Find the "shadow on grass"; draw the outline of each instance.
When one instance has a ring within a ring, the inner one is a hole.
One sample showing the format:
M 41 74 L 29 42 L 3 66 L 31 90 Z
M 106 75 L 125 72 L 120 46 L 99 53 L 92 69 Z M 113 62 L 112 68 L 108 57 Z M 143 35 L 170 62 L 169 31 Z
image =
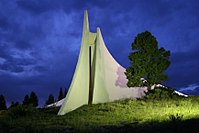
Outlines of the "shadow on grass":
M 157 122 L 139 123 L 137 122 L 136 124 L 136 122 L 128 124 L 125 124 L 121 126 L 103 126 L 97 127 L 92 130 L 92 132 L 99 132 L 116 133 L 198 133 L 199 131 L 199 119 L 188 119 L 190 120 L 178 121 L 173 121 Z

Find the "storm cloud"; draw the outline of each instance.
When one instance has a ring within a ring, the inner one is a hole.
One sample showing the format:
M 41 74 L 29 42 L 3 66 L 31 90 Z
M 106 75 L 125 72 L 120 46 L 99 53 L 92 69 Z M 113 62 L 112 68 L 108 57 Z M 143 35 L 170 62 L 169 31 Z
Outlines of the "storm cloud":
M 199 59 L 198 61 L 199 40 L 198 36 L 199 30 L 198 21 L 199 23 L 199 3 L 195 0 L 186 1 L 186 0 L 177 1 L 167 0 L 128 0 L 118 1 L 98 0 L 93 1 L 67 0 L 61 0 L 57 1 L 53 0 L 12 0 L 14 1 L 1 0 L 0 5 L 0 94 L 4 94 L 8 102 L 15 101 L 22 101 L 23 97 L 32 90 L 36 92 L 40 99 L 40 104 L 43 104 L 48 95 L 52 92 L 56 97 L 60 87 L 68 88 L 70 84 L 78 58 L 79 49 L 80 49 L 83 19 L 83 11 L 87 8 L 89 15 L 90 27 L 91 31 L 96 32 L 96 27 L 100 27 L 107 47 L 113 56 L 122 66 L 127 67 L 129 66 L 128 56 L 131 50 L 131 44 L 138 33 L 148 30 L 155 36 L 159 43 L 159 46 L 171 51 L 171 66 L 166 72 L 170 77 L 168 82 L 163 83 L 182 91 L 187 87 L 186 93 L 192 94 L 197 91 L 198 87 L 195 87 L 194 92 L 188 88 L 192 85 L 199 85 L 198 74 Z M 199 93 L 194 93 L 198 95 Z

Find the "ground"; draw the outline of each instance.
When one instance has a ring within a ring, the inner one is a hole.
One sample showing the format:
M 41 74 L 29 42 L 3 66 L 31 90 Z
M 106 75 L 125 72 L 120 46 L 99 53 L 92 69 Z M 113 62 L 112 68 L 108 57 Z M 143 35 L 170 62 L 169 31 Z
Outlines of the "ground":
M 103 104 L 89 105 L 82 106 L 82 107 L 63 116 L 57 116 L 58 108 L 38 109 L 28 106 L 21 106 L 15 107 L 5 111 L 0 111 L 0 132 L 13 133 L 47 133 L 45 132 L 52 133 L 79 132 L 140 132 L 180 132 L 197 132 L 199 129 L 198 125 L 199 123 L 199 97 L 191 97 L 187 98 L 182 98 L 160 99 L 154 99 L 156 100 L 148 99 L 134 100 L 130 99 L 117 101 Z

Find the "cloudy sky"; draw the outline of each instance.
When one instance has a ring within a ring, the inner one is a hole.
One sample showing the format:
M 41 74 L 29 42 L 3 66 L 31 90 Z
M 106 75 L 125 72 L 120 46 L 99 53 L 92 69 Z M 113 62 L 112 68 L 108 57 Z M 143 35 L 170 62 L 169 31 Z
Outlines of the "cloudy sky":
M 129 66 L 128 56 L 131 50 L 131 44 L 138 33 L 148 30 L 155 36 L 159 43 L 159 46 L 171 51 L 171 65 L 166 72 L 169 76 L 169 81 L 164 84 L 190 94 L 199 94 L 199 72 L 198 68 L 199 64 L 199 39 L 198 35 L 199 31 L 199 2 L 196 0 L 126 0 L 119 1 L 103 0 L 8 0 L 1 0 L 0 3 L 0 94 L 3 94 L 8 102 L 15 101 L 21 102 L 26 94 L 35 91 L 42 105 L 50 93 L 57 96 L 60 87 L 68 89 L 76 66 L 81 41 L 83 18 L 83 13 L 86 8 L 89 14 L 90 27 L 91 31 L 96 32 L 96 27 L 100 27 L 107 47 L 113 56 L 122 66 L 127 67 Z

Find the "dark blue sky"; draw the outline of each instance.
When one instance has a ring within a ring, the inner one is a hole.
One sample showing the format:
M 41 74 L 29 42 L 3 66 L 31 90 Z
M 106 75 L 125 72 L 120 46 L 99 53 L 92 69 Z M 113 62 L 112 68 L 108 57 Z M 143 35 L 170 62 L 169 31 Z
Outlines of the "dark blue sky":
M 198 69 L 199 63 L 199 39 L 198 35 L 199 31 L 199 2 L 195 0 L 124 0 L 120 1 L 100 0 L 11 0 L 1 0 L 0 3 L 0 94 L 3 94 L 8 102 L 13 101 L 22 101 L 25 94 L 29 93 L 33 90 L 38 94 L 41 105 L 45 101 L 50 93 L 57 96 L 60 87 L 64 87 L 68 88 L 77 62 L 80 45 L 83 20 L 83 10 L 88 9 L 89 17 L 91 31 L 95 32 L 98 25 L 100 27 L 107 47 L 114 57 L 122 66 L 127 67 L 129 63 L 128 56 L 131 49 L 131 44 L 138 33 L 148 30 L 155 36 L 159 43 L 159 46 L 171 51 L 171 65 L 166 73 L 171 77 L 165 84 L 175 88 L 183 90 L 192 94 L 199 94 L 199 73 Z

